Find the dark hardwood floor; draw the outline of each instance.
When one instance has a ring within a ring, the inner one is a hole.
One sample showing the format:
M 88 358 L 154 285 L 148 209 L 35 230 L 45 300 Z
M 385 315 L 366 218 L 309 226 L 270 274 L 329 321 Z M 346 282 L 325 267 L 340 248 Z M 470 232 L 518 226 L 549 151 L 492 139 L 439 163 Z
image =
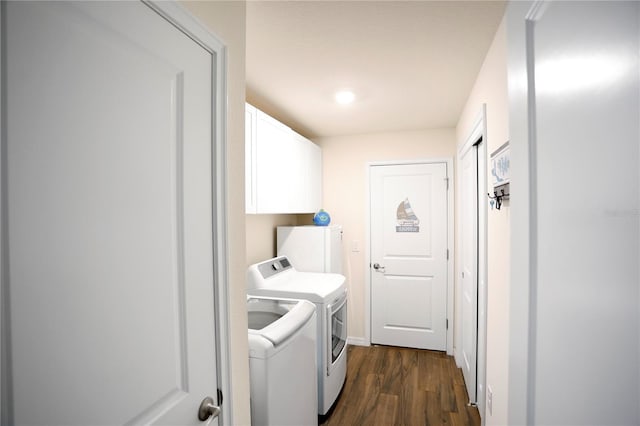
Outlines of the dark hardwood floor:
M 319 424 L 326 425 L 480 425 L 480 418 L 477 408 L 468 406 L 468 398 L 461 370 L 456 367 L 454 359 L 441 352 L 382 346 L 348 346 L 348 367 L 346 381 L 340 396 L 331 411 L 325 416 L 319 417 Z

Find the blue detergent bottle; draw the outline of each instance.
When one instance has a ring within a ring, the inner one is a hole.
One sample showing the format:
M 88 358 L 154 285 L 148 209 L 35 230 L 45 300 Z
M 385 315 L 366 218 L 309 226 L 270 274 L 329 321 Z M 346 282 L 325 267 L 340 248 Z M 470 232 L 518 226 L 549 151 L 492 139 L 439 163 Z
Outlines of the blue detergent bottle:
M 331 220 L 330 216 L 327 212 L 322 209 L 321 209 L 314 215 L 313 220 L 314 224 L 318 226 L 328 226 Z

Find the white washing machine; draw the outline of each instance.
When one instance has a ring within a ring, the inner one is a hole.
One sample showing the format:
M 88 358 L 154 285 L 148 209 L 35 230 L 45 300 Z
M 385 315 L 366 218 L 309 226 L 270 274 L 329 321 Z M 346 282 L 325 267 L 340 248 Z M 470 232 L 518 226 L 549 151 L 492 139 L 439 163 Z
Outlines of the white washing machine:
M 250 376 L 251 417 L 253 426 L 286 425 L 317 425 L 316 325 L 316 313 L 314 304 L 305 300 L 297 300 L 260 297 L 247 297 Z
M 347 294 L 345 277 L 339 274 L 329 273 L 303 272 L 295 270 L 285 255 L 252 265 L 248 268 L 247 279 L 247 293 L 251 296 L 299 299 L 305 299 L 315 304 L 317 315 L 317 374 L 318 396 L 317 412 L 322 415 L 327 413 L 343 387 L 346 376 L 347 362 L 346 340 L 347 336 Z

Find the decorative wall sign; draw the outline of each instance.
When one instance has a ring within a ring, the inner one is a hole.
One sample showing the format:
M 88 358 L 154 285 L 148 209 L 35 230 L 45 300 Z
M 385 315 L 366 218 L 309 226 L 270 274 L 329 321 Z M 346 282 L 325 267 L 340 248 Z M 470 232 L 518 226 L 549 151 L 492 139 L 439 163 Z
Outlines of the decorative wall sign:
M 509 143 L 508 141 L 491 154 L 491 174 L 493 188 L 506 184 L 510 182 L 510 156 Z
M 408 198 L 404 198 L 406 199 L 400 203 L 397 208 L 397 221 L 396 232 L 419 232 L 419 225 L 420 221 L 417 217 L 413 211 Z
M 491 174 L 493 190 L 493 195 L 490 193 L 487 194 L 490 199 L 490 203 L 492 210 L 495 204 L 497 210 L 500 210 L 504 200 L 509 200 L 510 194 L 510 158 L 509 141 L 507 141 L 499 148 L 491 154 Z

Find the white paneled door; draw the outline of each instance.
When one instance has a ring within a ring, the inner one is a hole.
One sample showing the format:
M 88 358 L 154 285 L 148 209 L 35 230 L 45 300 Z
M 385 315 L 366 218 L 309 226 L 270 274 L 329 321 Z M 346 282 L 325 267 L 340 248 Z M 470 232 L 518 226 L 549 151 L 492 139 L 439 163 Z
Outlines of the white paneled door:
M 9 311 L 7 360 L 8 383 L 2 420 L 12 424 L 36 425 L 199 424 L 197 410 L 204 398 L 210 396 L 217 405 L 217 381 L 214 324 L 214 280 L 212 218 L 212 102 L 213 60 L 211 54 L 144 2 L 2 2 L 3 108 L 3 210 L 7 235 L 3 245 L 3 283 Z
M 371 343 L 437 350 L 446 350 L 448 247 L 448 192 L 447 163 L 438 163 L 370 166 L 371 252 Z

